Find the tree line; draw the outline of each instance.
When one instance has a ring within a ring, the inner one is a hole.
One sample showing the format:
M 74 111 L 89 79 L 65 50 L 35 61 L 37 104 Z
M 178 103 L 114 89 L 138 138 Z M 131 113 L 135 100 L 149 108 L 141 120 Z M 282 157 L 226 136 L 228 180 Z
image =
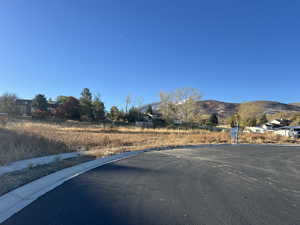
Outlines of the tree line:
M 239 126 L 244 127 L 251 127 L 260 126 L 268 122 L 268 120 L 266 114 L 259 115 L 255 117 L 245 117 L 241 116 L 238 112 L 227 119 L 227 123 L 230 124 L 231 127 Z
M 201 94 L 197 89 L 189 88 L 182 88 L 169 92 L 161 92 L 159 107 L 154 111 L 151 105 L 142 107 L 141 100 L 139 106 L 134 106 L 132 102 L 132 98 L 129 94 L 125 100 L 125 105 L 124 109 L 120 109 L 116 106 L 112 106 L 109 110 L 106 110 L 104 102 L 101 100 L 100 95 L 93 95 L 88 88 L 84 88 L 81 93 L 79 99 L 72 96 L 58 96 L 54 102 L 48 100 L 44 94 L 37 94 L 32 100 L 32 114 L 33 118 L 55 118 L 88 121 L 100 121 L 109 120 L 114 122 L 119 121 L 132 122 L 143 121 L 147 118 L 165 125 L 176 124 L 193 125 L 198 124 L 214 126 L 219 123 L 217 114 L 211 114 L 208 118 L 204 119 L 198 110 L 198 102 L 201 98 Z M 12 117 L 20 114 L 18 106 L 16 104 L 17 96 L 14 94 L 5 94 L 0 97 L 0 112 L 8 112 Z
M 106 111 L 105 106 L 99 95 L 93 95 L 88 88 L 84 88 L 81 93 L 79 98 L 71 96 L 57 96 L 56 101 L 48 100 L 44 94 L 37 94 L 32 100 L 31 107 L 32 105 L 32 117 L 41 119 L 50 118 L 68 119 L 86 121 L 102 121 L 106 120 L 117 121 L 127 121 L 129 122 L 142 121 L 145 114 L 153 112 L 151 107 L 147 109 L 145 113 L 141 112 L 138 107 L 132 105 L 132 100 L 131 96 L 126 96 L 126 107 L 125 111 L 116 106 L 112 106 L 109 111 Z M 21 115 L 20 108 L 17 103 L 17 98 L 16 94 L 7 93 L 0 96 L 0 112 L 7 113 L 12 117 Z

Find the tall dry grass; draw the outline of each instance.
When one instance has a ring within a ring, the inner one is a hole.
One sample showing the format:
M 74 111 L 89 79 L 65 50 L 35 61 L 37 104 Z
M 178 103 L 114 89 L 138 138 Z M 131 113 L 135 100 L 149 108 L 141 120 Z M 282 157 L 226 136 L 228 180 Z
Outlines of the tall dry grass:
M 23 122 L 7 124 L 5 128 L 0 128 L 0 164 L 5 164 L 14 161 L 39 156 L 75 151 L 94 150 L 99 155 L 129 150 L 158 147 L 205 144 L 230 143 L 230 138 L 228 132 L 213 132 L 202 130 L 181 130 L 159 129 L 145 129 L 134 127 L 105 128 L 95 125 L 85 125 L 79 124 L 75 125 L 42 123 Z M 242 143 L 286 143 L 290 140 L 282 136 L 267 134 L 243 134 L 240 139 Z

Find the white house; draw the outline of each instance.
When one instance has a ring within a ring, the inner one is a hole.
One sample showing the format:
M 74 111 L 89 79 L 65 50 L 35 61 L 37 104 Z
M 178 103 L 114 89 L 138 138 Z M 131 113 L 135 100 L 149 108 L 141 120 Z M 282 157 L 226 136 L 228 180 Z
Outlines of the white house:
M 265 133 L 266 131 L 264 128 L 260 127 L 245 127 L 243 131 L 245 133 Z
M 300 136 L 300 127 L 298 126 L 284 126 L 286 127 L 282 127 L 279 129 L 274 131 L 275 134 L 277 134 L 288 137 L 294 137 L 299 138 Z
M 288 126 L 290 122 L 289 120 L 281 119 L 275 119 L 270 122 L 263 125 L 262 126 L 263 129 L 271 131 L 279 129 L 284 126 Z

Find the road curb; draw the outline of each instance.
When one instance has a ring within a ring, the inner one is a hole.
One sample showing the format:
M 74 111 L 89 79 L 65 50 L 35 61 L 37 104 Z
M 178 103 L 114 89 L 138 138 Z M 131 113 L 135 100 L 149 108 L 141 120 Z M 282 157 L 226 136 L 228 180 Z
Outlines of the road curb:
M 85 154 L 82 152 L 73 152 L 69 153 L 64 153 L 52 155 L 45 156 L 22 160 L 16 161 L 3 166 L 0 166 L 0 176 L 5 174 L 8 173 L 17 171 L 25 169 L 31 167 L 35 167 L 39 165 L 43 165 L 51 163 L 57 160 L 61 160 L 73 158 L 78 157 Z
M 128 158 L 147 151 L 147 150 L 138 151 L 126 152 L 120 154 L 91 161 L 68 168 L 64 169 L 41 178 L 18 188 L 0 197 L 0 224 L 6 220 L 13 215 L 43 195 L 52 190 L 58 186 L 71 179 L 90 170 L 109 163 Z

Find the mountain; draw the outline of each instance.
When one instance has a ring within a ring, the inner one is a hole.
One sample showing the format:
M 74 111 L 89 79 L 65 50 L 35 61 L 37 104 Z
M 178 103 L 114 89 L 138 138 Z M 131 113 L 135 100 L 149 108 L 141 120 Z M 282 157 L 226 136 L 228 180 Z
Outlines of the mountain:
M 239 103 L 231 103 L 213 100 L 204 100 L 198 102 L 198 109 L 197 109 L 199 113 L 205 115 L 209 115 L 215 113 L 222 119 L 226 118 L 233 115 L 233 114 L 238 112 L 242 117 L 254 117 L 264 114 L 269 114 L 286 113 L 291 114 L 296 113 L 300 114 L 300 103 L 294 103 L 288 104 L 272 101 L 255 101 Z M 159 112 L 160 102 L 149 104 L 140 108 L 144 113 L 150 104 L 154 112 Z
M 237 103 L 232 103 L 224 102 L 213 100 L 206 100 L 202 101 L 199 101 L 198 104 L 198 112 L 205 115 L 209 115 L 214 113 L 218 115 L 218 116 L 222 118 L 226 118 L 232 115 L 238 111 L 239 104 Z
M 215 113 L 220 117 L 224 118 L 228 117 L 232 115 L 236 112 L 238 111 L 239 104 L 237 103 L 230 103 L 213 100 L 205 100 L 203 101 L 199 101 L 198 103 L 198 107 L 197 111 L 201 114 L 205 115 L 209 115 Z M 141 111 L 144 112 L 146 111 L 149 106 L 150 105 L 151 105 L 154 112 L 158 112 L 160 107 L 160 102 L 158 102 L 154 103 L 148 104 L 142 107 L 141 106 Z
M 289 103 L 289 105 L 293 105 L 298 106 L 300 107 L 300 102 L 296 103 Z
M 239 114 L 243 117 L 255 117 L 259 115 L 266 114 L 290 113 L 300 113 L 300 106 L 288 104 L 272 101 L 254 101 L 250 102 L 240 103 L 239 108 Z

